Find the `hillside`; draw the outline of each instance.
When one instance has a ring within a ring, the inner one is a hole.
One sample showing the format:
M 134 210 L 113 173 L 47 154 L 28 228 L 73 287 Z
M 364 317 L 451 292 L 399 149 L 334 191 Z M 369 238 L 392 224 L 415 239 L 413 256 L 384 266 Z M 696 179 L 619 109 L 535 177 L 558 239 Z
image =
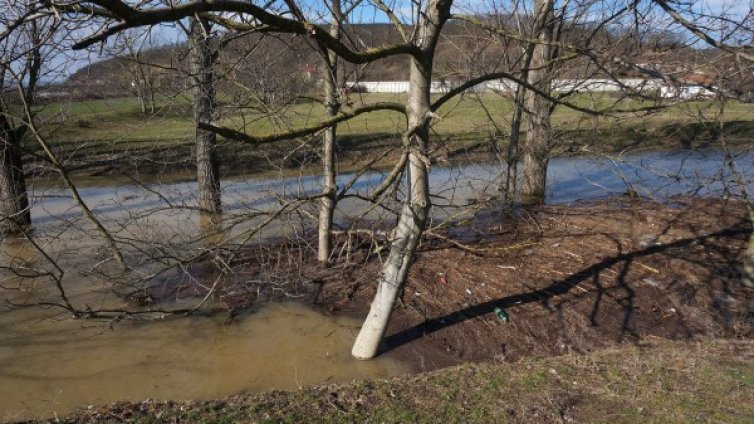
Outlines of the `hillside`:
M 227 39 L 220 36 L 217 41 L 221 46 L 216 74 L 220 76 L 220 84 L 231 90 L 242 87 L 256 93 L 319 92 L 313 85 L 319 78 L 322 59 L 309 38 L 289 34 L 269 35 L 252 33 Z M 187 46 L 182 43 L 141 49 L 122 45 L 110 58 L 86 66 L 71 76 L 63 86 L 78 99 L 108 98 L 135 95 L 133 67 L 138 64 L 148 71 L 156 90 L 164 96 L 172 96 L 185 90 L 188 66 L 186 62 Z M 438 79 L 461 80 L 493 70 L 515 70 L 519 65 L 521 46 L 519 42 L 494 35 L 470 24 L 452 23 L 447 25 L 439 44 L 434 66 Z M 580 45 L 588 45 L 608 58 L 613 55 L 638 63 L 649 63 L 668 72 L 679 72 L 684 69 L 703 69 L 714 58 L 708 50 L 690 48 L 679 45 L 661 34 L 640 45 L 631 42 L 630 35 L 604 33 L 596 35 L 586 32 L 586 28 L 572 28 L 565 41 Z M 408 79 L 407 56 L 392 56 L 367 65 L 343 65 L 342 74 L 347 81 L 404 81 Z M 343 40 L 355 50 L 402 43 L 401 36 L 391 24 L 351 24 L 344 28 Z M 637 76 L 636 71 L 611 64 L 604 68 L 582 57 L 567 61 L 558 72 L 562 78 L 581 78 L 604 77 L 606 68 L 615 76 Z M 513 25 L 501 18 L 495 25 Z

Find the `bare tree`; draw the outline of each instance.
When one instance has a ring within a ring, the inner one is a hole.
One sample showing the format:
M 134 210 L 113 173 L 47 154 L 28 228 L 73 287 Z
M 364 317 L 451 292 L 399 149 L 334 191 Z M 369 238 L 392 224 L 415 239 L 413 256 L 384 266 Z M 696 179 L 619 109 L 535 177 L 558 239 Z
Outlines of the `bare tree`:
M 427 221 L 431 204 L 428 182 L 429 170 L 428 150 L 430 121 L 434 115 L 430 98 L 430 89 L 435 51 L 442 28 L 450 17 L 452 1 L 444 0 L 431 0 L 425 3 L 424 9 L 417 11 L 417 19 L 412 44 L 416 49 L 410 59 L 410 73 L 407 109 L 408 130 L 404 138 L 405 147 L 409 152 L 407 168 L 407 194 L 398 223 L 393 233 L 390 252 L 379 274 L 377 292 L 372 302 L 369 313 L 352 349 L 352 355 L 358 359 L 368 359 L 377 355 L 395 305 L 407 278 L 408 272 Z
M 552 133 L 550 120 L 552 107 L 552 103 L 539 94 L 529 91 L 525 96 L 525 124 L 526 138 L 522 149 L 523 155 L 523 177 L 521 189 L 522 198 L 537 202 L 544 201 L 546 186 L 547 167 L 549 159 Z M 552 43 L 554 37 L 555 21 L 553 10 L 554 2 L 550 0 L 536 0 L 533 2 L 538 32 L 536 36 L 540 42 L 532 47 L 529 69 L 526 73 L 527 82 L 544 93 L 550 93 L 552 74 L 551 69 L 554 49 Z
M 336 182 L 337 171 L 336 166 L 335 148 L 337 141 L 337 123 L 325 129 L 322 137 L 322 165 L 323 189 L 319 213 L 318 230 L 318 260 L 320 264 L 327 265 L 332 251 L 332 235 L 333 217 L 336 206 L 337 187 Z M 337 115 L 340 108 L 338 56 L 330 50 L 325 48 L 322 52 L 323 64 L 322 72 L 323 76 L 325 109 L 327 116 L 332 118 Z M 329 33 L 336 40 L 341 40 L 341 26 L 344 19 L 340 0 L 332 0 L 330 7 L 331 19 Z
M 194 119 L 196 123 L 196 159 L 199 206 L 202 210 L 210 214 L 218 214 L 221 210 L 221 197 L 219 167 L 217 156 L 217 137 L 215 133 L 201 128 L 201 124 L 209 124 L 213 122 L 216 108 L 214 75 L 213 68 L 218 53 L 213 50 L 211 34 L 211 23 L 205 19 L 199 18 L 191 18 L 189 31 L 191 75 L 194 104 Z
M 151 35 L 149 30 L 145 31 L 131 30 L 120 34 L 118 46 L 122 49 L 122 53 L 118 56 L 117 60 L 127 72 L 131 81 L 126 81 L 127 89 L 135 94 L 139 102 L 140 109 L 143 114 L 154 114 L 156 111 L 156 76 L 152 66 L 145 57 L 145 54 L 151 45 Z
M 49 28 L 44 27 L 50 22 L 33 20 L 20 25 L 8 36 L 3 38 L 0 45 L 0 79 L 2 83 L 2 91 L 0 95 L 0 233 L 9 233 L 20 232 L 31 223 L 31 217 L 24 170 L 23 155 L 23 141 L 28 128 L 23 116 L 18 113 L 21 109 L 21 103 L 34 104 L 42 67 L 42 42 Z M 3 26 L 9 26 L 12 22 L 3 22 Z

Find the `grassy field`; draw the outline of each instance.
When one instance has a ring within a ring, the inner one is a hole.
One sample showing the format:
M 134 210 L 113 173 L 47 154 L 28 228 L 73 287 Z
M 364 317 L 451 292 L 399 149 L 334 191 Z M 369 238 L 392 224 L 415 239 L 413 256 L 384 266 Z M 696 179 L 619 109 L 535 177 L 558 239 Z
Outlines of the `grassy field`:
M 290 423 L 298 422 L 358 423 L 563 423 L 688 423 L 705 422 L 754 423 L 754 344 L 749 341 L 670 342 L 659 341 L 642 347 L 628 346 L 587 355 L 571 355 L 541 359 L 528 359 L 517 363 L 473 364 L 387 381 L 357 381 L 349 384 L 307 388 L 300 391 L 242 395 L 208 402 L 150 402 L 94 407 L 73 416 L 54 420 L 62 423 L 99 422 L 156 423 L 169 422 L 192 423 Z
M 124 98 L 48 104 L 40 112 L 43 131 L 62 157 L 75 169 L 83 169 L 91 175 L 106 174 L 114 175 L 129 172 L 139 163 L 144 173 L 170 172 L 191 167 L 194 127 L 190 98 L 161 99 L 156 114 L 141 114 L 136 98 Z M 557 154 L 608 153 L 634 148 L 668 148 L 706 146 L 718 138 L 719 121 L 726 121 L 727 140 L 732 144 L 750 143 L 754 132 L 754 105 L 734 102 L 727 104 L 724 115 L 719 115 L 716 105 L 710 102 L 686 102 L 651 111 L 642 110 L 656 105 L 650 102 L 626 99 L 618 101 L 613 96 L 580 94 L 567 99 L 578 106 L 608 112 L 600 115 L 590 115 L 561 105 L 556 108 L 553 117 Z M 506 146 L 513 106 L 511 100 L 499 94 L 466 94 L 447 103 L 439 110 L 440 119 L 434 121 L 432 130 L 434 155 L 463 160 L 464 154 L 487 155 Z M 379 111 L 362 115 L 341 124 L 338 130 L 341 163 L 348 167 L 367 156 L 397 145 L 397 141 L 406 124 L 403 114 L 391 111 Z M 287 105 L 243 108 L 220 105 L 220 124 L 254 135 L 274 133 L 319 122 L 326 115 L 322 105 L 313 101 L 302 100 Z M 233 143 L 221 144 L 219 154 L 227 172 L 242 169 L 247 172 L 299 166 L 316 161 L 316 142 L 302 148 L 299 141 L 292 140 L 259 147 L 245 148 Z M 405 102 L 405 94 L 352 94 L 347 108 L 378 102 Z M 39 147 L 30 139 L 29 149 L 34 152 Z M 276 160 L 281 163 L 273 165 L 262 165 Z
M 179 98 L 161 101 L 157 114 L 145 115 L 140 112 L 135 97 L 47 105 L 41 114 L 49 121 L 48 130 L 54 141 L 63 142 L 87 140 L 128 141 L 149 141 L 185 139 L 193 134 L 193 116 L 189 99 Z M 654 112 L 621 113 L 608 116 L 591 116 L 564 106 L 557 107 L 553 117 L 553 126 L 559 130 L 567 131 L 582 128 L 630 127 L 640 127 L 649 130 L 670 124 L 708 121 L 717 118 L 717 108 L 711 102 L 691 102 L 676 104 Z M 467 95 L 446 103 L 439 111 L 440 119 L 432 127 L 439 137 L 456 137 L 473 134 L 480 135 L 507 131 L 513 105 L 509 98 L 488 93 Z M 324 108 L 315 102 L 299 102 L 291 105 L 272 108 L 264 113 L 260 109 L 240 111 L 222 108 L 223 124 L 236 128 L 245 127 L 250 134 L 265 134 L 317 122 L 324 117 Z M 341 125 L 338 131 L 344 135 L 360 135 L 380 133 L 396 134 L 406 128 L 404 120 L 399 113 L 381 111 L 358 117 Z M 608 95 L 578 95 L 567 100 L 579 106 L 599 110 L 623 109 L 628 110 L 651 107 L 651 103 L 625 99 L 619 102 Z M 754 105 L 734 102 L 727 105 L 723 119 L 727 121 L 754 121 Z M 353 105 L 387 101 L 403 103 L 406 95 L 396 94 L 353 94 L 351 100 Z

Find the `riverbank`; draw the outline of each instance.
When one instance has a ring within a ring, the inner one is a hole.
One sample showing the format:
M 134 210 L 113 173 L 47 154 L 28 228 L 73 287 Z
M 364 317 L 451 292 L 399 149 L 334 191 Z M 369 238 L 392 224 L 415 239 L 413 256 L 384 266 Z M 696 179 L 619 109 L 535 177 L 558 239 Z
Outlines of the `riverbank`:
M 78 179 L 103 176 L 119 178 L 125 183 L 132 182 L 134 178 L 140 181 L 190 180 L 195 179 L 194 147 L 192 142 L 168 143 L 144 142 L 142 146 L 120 146 L 116 143 L 87 141 L 80 144 L 67 146 L 57 153 L 64 158 L 70 174 Z M 553 147 L 552 157 L 610 156 L 650 151 L 670 151 L 721 148 L 714 127 L 717 123 L 704 124 L 674 125 L 652 132 L 637 132 L 631 129 L 623 131 L 562 131 L 559 136 L 562 140 Z M 272 173 L 316 175 L 320 171 L 319 154 L 316 146 L 287 141 L 264 147 L 251 147 L 229 141 L 221 141 L 216 151 L 221 174 L 225 177 L 254 176 L 263 177 Z M 350 172 L 364 169 L 390 169 L 398 159 L 400 148 L 399 136 L 390 134 L 371 137 L 342 137 L 339 143 L 339 172 Z M 505 159 L 508 143 L 505 137 L 486 137 L 480 134 L 470 134 L 458 138 L 450 137 L 449 141 L 434 145 L 430 157 L 432 162 L 445 165 L 459 165 L 495 162 Z M 725 144 L 737 150 L 752 150 L 754 143 L 749 135 L 754 129 L 752 122 L 734 122 L 727 125 L 729 133 Z M 37 152 L 26 161 L 27 172 L 32 179 L 56 179 L 54 171 L 45 160 L 41 160 Z
M 589 352 L 654 337 L 675 340 L 694 340 L 707 337 L 754 337 L 754 291 L 741 285 L 738 269 L 742 253 L 752 229 L 742 202 L 680 198 L 669 205 L 627 197 L 621 197 L 575 206 L 548 206 L 523 212 L 517 217 L 495 212 L 483 215 L 469 225 L 425 238 L 387 335 L 384 350 L 398 352 L 419 370 L 424 371 L 469 361 L 502 359 L 510 362 L 527 357 Z M 379 261 L 375 259 L 362 265 L 318 277 L 325 282 L 320 302 L 331 310 L 341 310 L 363 317 L 373 296 Z M 495 314 L 499 307 L 508 314 L 507 322 Z
M 740 284 L 740 260 L 752 230 L 744 202 L 732 200 L 677 197 L 670 205 L 624 196 L 574 205 L 543 206 L 535 209 L 511 211 L 488 209 L 463 223 L 429 231 L 422 242 L 382 348 L 409 364 L 416 373 L 472 361 L 502 360 L 513 361 L 528 357 L 590 352 L 656 337 L 672 340 L 697 340 L 710 337 L 753 338 L 754 334 L 754 290 Z M 310 253 L 306 242 L 263 246 L 263 255 L 252 249 L 233 258 L 234 279 L 221 280 L 214 287 L 214 296 L 222 301 L 215 305 L 233 317 L 262 303 L 294 297 L 325 312 L 363 320 L 374 294 L 379 265 L 388 247 L 386 231 L 378 229 L 336 236 L 335 251 L 340 252 L 331 268 L 322 269 Z M 203 298 L 206 288 L 182 284 L 179 292 L 163 285 L 135 294 L 152 302 L 181 296 Z M 187 268 L 197 275 L 217 276 L 209 259 Z
M 112 422 L 233 421 L 261 422 L 326 420 L 359 421 L 461 421 L 473 415 L 480 422 L 560 422 L 566 414 L 576 422 L 613 420 L 612 413 L 637 421 L 684 422 L 688 410 L 717 419 L 745 422 L 750 412 L 733 406 L 718 412 L 718 397 L 704 397 L 708 388 L 723 392 L 747 387 L 752 370 L 734 353 L 750 348 L 754 332 L 754 291 L 741 285 L 738 269 L 743 248 L 752 231 L 744 203 L 730 199 L 674 198 L 669 205 L 625 196 L 594 202 L 511 211 L 490 207 L 464 222 L 433 229 L 424 237 L 381 351 L 420 375 L 391 381 L 367 382 L 237 397 L 211 402 L 150 402 L 91 409 L 71 420 Z M 372 297 L 381 256 L 387 247 L 386 232 L 377 230 L 337 235 L 335 265 L 325 270 L 316 265 L 306 242 L 251 246 L 232 261 L 208 257 L 184 268 L 198 279 L 198 284 L 157 285 L 130 300 L 135 307 L 153 308 L 182 297 L 200 299 L 214 289 L 210 318 L 231 332 L 251 323 L 268 302 L 293 298 L 330 316 L 363 319 Z M 550 367 L 560 374 L 559 361 L 574 367 L 578 389 L 551 377 Z M 661 374 L 674 366 L 676 358 L 696 364 L 706 360 L 710 347 L 709 364 L 689 372 Z M 213 261 L 232 267 L 234 279 L 220 280 L 210 287 L 202 282 L 225 271 L 212 268 Z M 708 368 L 726 366 L 728 358 L 738 364 L 732 368 Z M 750 400 L 751 391 L 744 393 L 736 402 Z M 695 382 L 709 376 L 710 387 Z M 643 349 L 647 346 L 659 346 L 660 353 Z M 604 385 L 621 392 L 601 392 Z M 730 354 L 727 346 L 744 346 Z M 201 316 L 174 320 L 206 320 Z M 657 356 L 667 362 L 646 362 Z M 682 395 L 653 398 L 673 392 Z M 604 399 L 618 399 L 614 405 Z
M 744 423 L 754 421 L 754 343 L 750 341 L 708 340 L 701 342 L 669 342 L 656 339 L 641 344 L 610 349 L 588 355 L 569 354 L 557 357 L 529 359 L 513 364 L 498 362 L 466 365 L 414 376 L 374 381 L 357 381 L 347 384 L 310 387 L 299 391 L 240 395 L 207 402 L 150 401 L 90 407 L 70 416 L 50 421 L 64 423 L 222 423 L 325 422 L 508 423 L 610 422 L 615 423 L 655 422 L 668 423 L 709 422 Z
M 583 353 L 657 337 L 673 340 L 696 340 L 709 337 L 754 337 L 754 291 L 741 285 L 739 270 L 741 256 L 752 230 L 744 203 L 733 200 L 678 198 L 668 205 L 625 196 L 570 206 L 563 205 L 511 212 L 488 210 L 460 225 L 434 230 L 425 236 L 392 320 L 383 350 L 402 359 L 418 373 L 467 362 L 500 359 L 513 361 L 528 357 Z M 387 247 L 386 232 L 379 229 L 337 236 L 335 250 L 340 252 L 331 268 L 321 269 L 307 250 L 307 243 L 264 247 L 264 255 L 251 253 L 236 258 L 234 275 L 253 276 L 257 284 L 219 284 L 214 288 L 224 307 L 232 317 L 262 302 L 294 296 L 328 313 L 364 318 L 374 293 L 380 261 Z M 160 286 L 141 296 L 157 300 L 162 292 L 172 299 L 177 293 Z M 213 276 L 210 262 L 200 262 L 190 269 Z M 203 296 L 202 288 L 182 288 L 186 296 Z M 497 310 L 505 311 L 509 318 L 502 320 Z

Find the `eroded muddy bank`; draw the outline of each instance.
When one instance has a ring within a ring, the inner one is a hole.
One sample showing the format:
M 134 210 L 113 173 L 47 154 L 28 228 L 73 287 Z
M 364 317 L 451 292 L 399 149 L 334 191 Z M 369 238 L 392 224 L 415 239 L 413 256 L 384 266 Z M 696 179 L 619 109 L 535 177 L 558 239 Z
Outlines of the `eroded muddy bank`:
M 426 242 L 413 268 L 383 350 L 400 353 L 425 370 L 452 363 L 490 359 L 512 361 L 533 355 L 540 356 L 589 351 L 655 337 L 679 340 L 725 337 L 750 338 L 754 335 L 754 291 L 742 286 L 738 270 L 742 251 L 752 231 L 744 205 L 735 201 L 679 199 L 671 206 L 627 198 L 617 198 L 577 207 L 551 206 L 524 213 L 517 219 L 493 213 L 474 230 L 464 229 L 466 248 Z M 350 284 L 327 291 L 333 303 L 364 312 L 373 293 L 375 268 L 369 266 L 370 272 L 356 271 Z M 501 307 L 510 317 L 503 321 L 494 311 Z

